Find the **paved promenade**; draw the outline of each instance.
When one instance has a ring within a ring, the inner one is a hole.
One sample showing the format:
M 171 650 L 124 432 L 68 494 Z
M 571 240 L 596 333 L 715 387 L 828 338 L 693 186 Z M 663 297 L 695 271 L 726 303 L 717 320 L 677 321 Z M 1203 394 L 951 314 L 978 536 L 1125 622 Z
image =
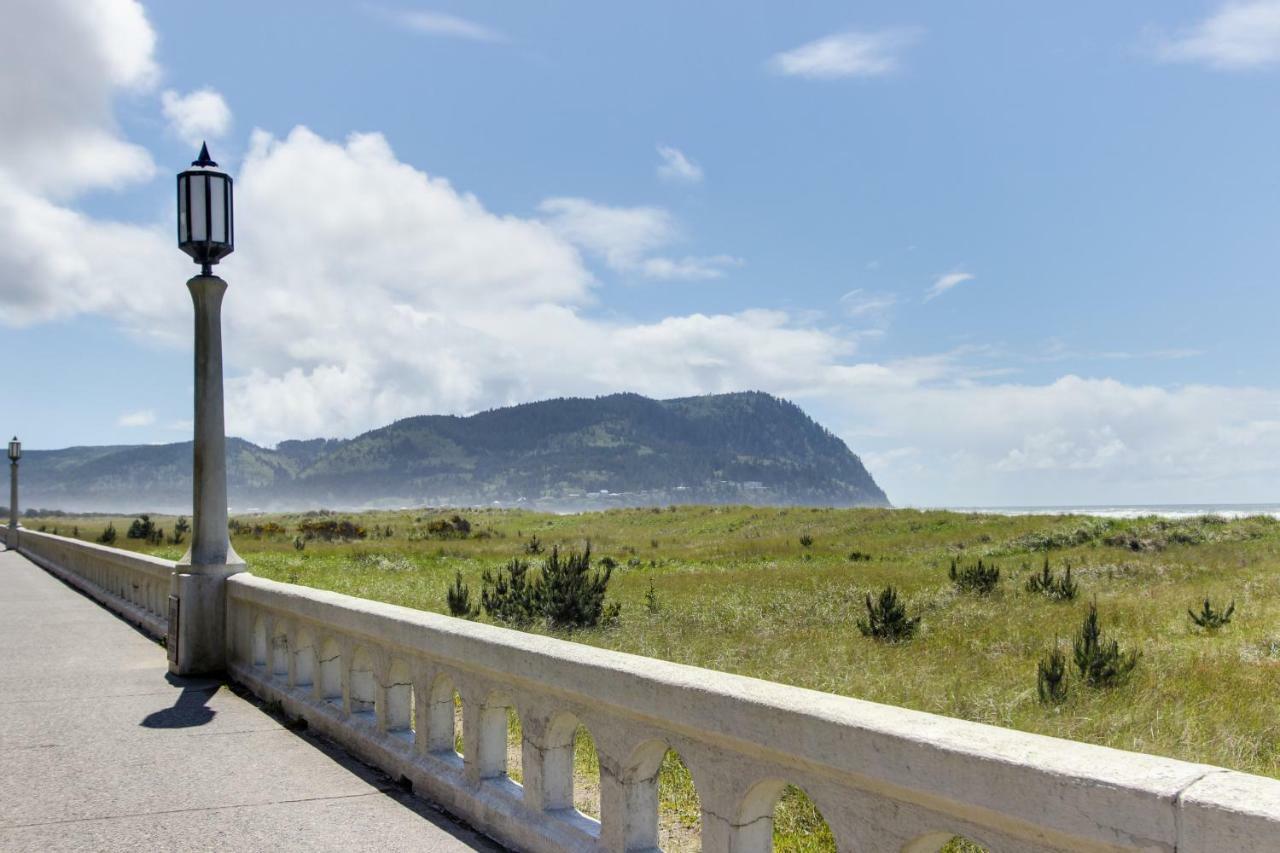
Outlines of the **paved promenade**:
M 217 680 L 167 679 L 165 649 L 14 552 L 0 554 L 0 850 L 336 850 L 495 851 L 495 846 L 395 787 L 387 778 L 304 734 L 295 733 Z

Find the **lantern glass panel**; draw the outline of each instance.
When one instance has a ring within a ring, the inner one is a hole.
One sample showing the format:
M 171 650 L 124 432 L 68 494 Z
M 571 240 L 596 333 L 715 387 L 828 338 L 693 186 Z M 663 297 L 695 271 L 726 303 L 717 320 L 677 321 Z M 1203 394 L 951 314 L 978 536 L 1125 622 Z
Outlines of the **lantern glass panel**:
M 210 176 L 208 180 L 210 184 L 210 201 L 212 240 L 219 243 L 227 243 L 226 190 L 226 180 L 217 176 Z
M 206 180 L 204 176 L 197 176 L 190 182 L 190 203 L 191 239 L 195 241 L 208 241 L 208 226 L 205 196 L 206 192 Z
M 189 238 L 188 227 L 189 223 L 188 206 L 188 197 L 189 177 L 182 174 L 179 178 L 178 195 L 178 235 L 179 243 L 186 242 Z

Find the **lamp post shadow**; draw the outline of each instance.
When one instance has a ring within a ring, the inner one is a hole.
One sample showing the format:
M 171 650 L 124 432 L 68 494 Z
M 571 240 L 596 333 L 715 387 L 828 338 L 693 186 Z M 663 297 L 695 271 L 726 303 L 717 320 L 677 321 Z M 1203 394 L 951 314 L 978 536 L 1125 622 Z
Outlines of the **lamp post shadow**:
M 143 727 L 157 729 L 189 728 L 205 725 L 212 721 L 217 712 L 207 706 L 207 703 L 220 688 L 220 684 L 204 679 L 188 679 L 168 674 L 165 679 L 171 684 L 182 688 L 173 706 L 150 713 L 139 723 Z

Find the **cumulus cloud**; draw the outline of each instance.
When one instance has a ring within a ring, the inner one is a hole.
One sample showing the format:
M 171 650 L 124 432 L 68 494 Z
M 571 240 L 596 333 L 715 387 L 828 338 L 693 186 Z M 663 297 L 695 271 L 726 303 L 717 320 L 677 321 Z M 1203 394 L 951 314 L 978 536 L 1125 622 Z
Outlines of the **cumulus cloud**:
M 182 140 L 193 146 L 199 146 L 204 140 L 221 138 L 231 127 L 232 113 L 221 94 L 209 88 L 204 88 L 182 95 L 173 90 L 166 90 L 161 96 L 163 112 L 170 125 L 170 129 Z
M 974 275 L 963 272 L 951 272 L 938 277 L 926 292 L 925 301 L 929 301 L 947 292 L 960 284 L 974 279 Z
M 600 258 L 613 270 L 660 280 L 693 280 L 719 278 L 729 268 L 741 265 L 742 259 L 728 255 L 671 257 L 654 254 L 678 239 L 679 233 L 670 214 L 660 207 L 619 207 L 604 205 L 582 198 L 558 197 L 542 201 L 538 209 L 548 226 L 571 243 Z
M 0 115 L 0 165 L 10 182 L 30 190 L 68 195 L 93 187 L 114 187 L 151 177 L 156 169 L 147 150 L 122 138 L 114 119 L 113 102 L 118 94 L 148 91 L 158 73 L 152 54 L 156 39 L 140 4 L 132 0 L 43 0 L 6 7 L 4 25 L 0 27 Z
M 913 29 L 897 28 L 869 32 L 851 31 L 825 37 L 777 54 L 770 59 L 769 65 L 778 74 L 819 79 L 884 76 L 900 68 L 900 56 L 903 50 L 919 39 L 919 32 Z
M 129 428 L 144 427 L 153 425 L 156 421 L 156 416 L 154 411 L 150 410 L 141 410 L 133 412 L 122 414 L 117 421 L 118 426 Z
M 486 42 L 499 42 L 507 40 L 503 34 L 491 28 L 467 19 L 449 14 L 435 11 L 383 10 L 383 14 L 402 28 L 428 35 L 463 39 Z
M 671 215 L 658 207 L 607 207 L 584 199 L 552 198 L 528 218 L 495 211 L 474 196 L 401 160 L 378 133 L 329 140 L 301 127 L 282 137 L 255 132 L 236 182 L 241 222 L 250 222 L 221 271 L 231 284 L 224 307 L 228 429 L 253 440 L 350 435 L 404 416 L 430 412 L 460 413 L 551 396 L 632 390 L 658 397 L 758 388 L 793 398 L 861 453 L 892 497 L 902 502 L 1000 503 L 1265 499 L 1280 476 L 1280 392 L 1274 389 L 1215 386 L 1156 387 L 1071 375 L 1043 384 L 993 376 L 968 350 L 883 361 L 860 360 L 851 337 L 811 316 L 786 311 L 751 309 L 634 320 L 598 305 L 604 293 L 585 258 L 599 257 L 607 269 L 639 275 L 685 277 L 736 262 L 725 256 L 682 258 L 669 252 L 680 236 Z M 189 298 L 180 284 L 194 268 L 173 246 L 171 221 L 128 225 L 75 210 L 62 195 L 92 181 L 53 182 L 40 174 L 33 143 L 0 141 L 0 324 L 35 323 L 85 312 L 177 348 L 189 345 Z M 49 148 L 68 151 L 96 132 L 128 150 L 111 119 L 110 100 L 138 90 L 154 72 L 146 23 L 135 3 L 48 3 L 23 8 L 26 17 L 46 16 L 54 30 L 116 77 L 80 78 L 78 69 L 45 68 L 77 77 L 77 103 L 100 106 L 79 118 L 49 106 Z M 866 320 L 893 308 L 890 296 L 858 289 L 841 300 L 845 316 Z M 122 16 L 86 33 L 49 11 L 76 19 L 89 6 Z M 0 109 L 12 110 L 14 83 L 26 77 L 0 73 Z M 143 58 L 116 55 L 121 45 L 95 44 L 124 33 Z M 126 412 L 119 421 L 143 425 L 151 413 Z M 17 137 L 35 132 L 9 121 Z
M 671 146 L 659 145 L 657 149 L 660 159 L 657 169 L 658 176 L 665 180 L 678 183 L 700 183 L 704 177 L 703 169 L 691 160 L 680 150 Z
M 1246 2 L 1228 3 L 1197 24 L 1175 35 L 1161 39 L 1157 47 L 1157 55 L 1166 61 L 1199 63 L 1218 70 L 1249 70 L 1280 65 L 1280 0 L 1250 0 Z

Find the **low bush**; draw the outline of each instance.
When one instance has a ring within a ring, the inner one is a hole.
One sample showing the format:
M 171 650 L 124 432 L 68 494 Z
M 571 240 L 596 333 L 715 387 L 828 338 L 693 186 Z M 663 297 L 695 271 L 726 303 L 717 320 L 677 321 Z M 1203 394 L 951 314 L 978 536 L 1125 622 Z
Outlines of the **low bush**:
M 908 616 L 905 606 L 899 602 L 895 588 L 891 585 L 884 588 L 877 599 L 873 601 L 871 594 L 866 594 L 865 603 L 868 613 L 867 618 L 858 620 L 858 626 L 862 635 L 886 642 L 894 643 L 909 639 L 913 636 L 920 621 L 919 617 L 913 618 Z
M 109 523 L 107 527 L 98 538 L 97 541 L 100 543 L 109 545 L 114 543 L 117 538 L 117 533 L 113 523 Z
M 126 533 L 127 538 L 149 541 L 153 538 L 155 530 L 155 526 L 148 515 L 144 514 L 134 519 Z
M 993 592 L 998 584 L 1000 576 L 1000 569 L 993 564 L 988 565 L 980 558 L 976 564 L 968 566 L 959 566 L 957 560 L 953 559 L 950 566 L 949 577 L 952 583 L 962 592 L 970 592 L 982 595 L 987 595 Z
M 1056 576 L 1052 573 L 1047 556 L 1041 572 L 1028 578 L 1026 584 L 1026 590 L 1031 593 L 1040 594 L 1056 601 L 1068 601 L 1073 600 L 1077 597 L 1079 586 L 1077 582 L 1073 581 L 1071 567 L 1068 563 L 1062 576 Z
M 1100 627 L 1096 601 L 1090 603 L 1089 610 L 1073 642 L 1074 661 L 1081 677 L 1087 685 L 1097 688 L 1112 687 L 1124 683 L 1136 666 L 1139 655 L 1138 651 L 1121 652 L 1116 640 L 1105 638 Z
M 1209 630 L 1216 630 L 1230 623 L 1235 607 L 1234 600 L 1230 602 L 1225 611 L 1216 611 L 1212 606 L 1209 598 L 1205 598 L 1199 615 L 1190 610 L 1187 611 L 1190 618 L 1196 626 Z
M 605 599 L 611 575 L 610 567 L 592 573 L 590 545 L 580 553 L 571 550 L 564 557 L 555 546 L 537 574 L 530 575 L 528 561 L 516 557 L 496 572 L 484 571 L 481 602 L 485 612 L 496 620 L 519 626 L 543 619 L 551 628 L 568 629 L 591 627 L 616 620 L 621 610 L 617 602 L 606 604 Z
M 469 586 L 463 583 L 461 571 L 455 573 L 455 580 L 453 584 L 447 591 L 447 603 L 450 614 L 455 617 L 471 619 L 478 615 L 480 609 L 472 604 Z
M 1044 704 L 1060 705 L 1067 699 L 1066 659 L 1056 640 L 1048 656 L 1040 661 L 1037 668 L 1037 690 L 1040 702 Z
M 306 540 L 320 539 L 324 541 L 365 539 L 367 535 L 366 529 L 349 520 L 337 520 L 325 518 L 314 520 L 306 520 L 299 524 L 297 530 Z
M 849 553 L 848 560 L 854 562 L 872 561 L 872 555 L 858 550 L 854 550 Z

